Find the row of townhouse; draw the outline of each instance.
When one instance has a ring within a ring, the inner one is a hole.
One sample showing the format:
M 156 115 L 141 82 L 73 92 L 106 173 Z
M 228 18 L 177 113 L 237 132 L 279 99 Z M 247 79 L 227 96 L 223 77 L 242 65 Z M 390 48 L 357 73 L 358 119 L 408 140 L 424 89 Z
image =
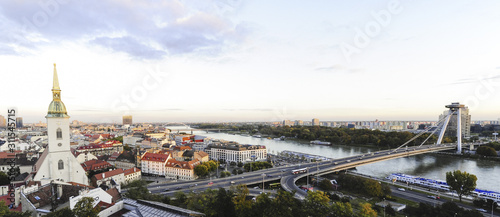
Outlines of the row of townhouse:
M 93 186 L 98 187 L 102 185 L 103 184 L 109 187 L 116 185 L 127 184 L 135 180 L 140 180 L 142 175 L 141 170 L 137 168 L 133 168 L 125 170 L 121 169 L 117 169 L 97 174 L 92 177 L 91 180 Z
M 194 173 L 194 167 L 200 164 L 200 160 L 195 159 L 188 161 L 181 161 L 176 159 L 172 156 L 172 152 L 160 153 L 155 153 L 145 152 L 141 157 L 141 168 L 144 173 L 154 175 L 163 176 L 170 179 L 188 180 L 192 180 L 197 178 Z

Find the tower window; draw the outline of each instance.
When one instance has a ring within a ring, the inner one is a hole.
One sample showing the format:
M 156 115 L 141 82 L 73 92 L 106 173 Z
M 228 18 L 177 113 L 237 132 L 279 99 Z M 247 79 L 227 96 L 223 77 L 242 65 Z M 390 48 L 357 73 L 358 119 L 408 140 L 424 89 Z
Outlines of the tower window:
M 63 170 L 64 168 L 64 162 L 61 160 L 59 160 L 58 163 L 58 168 L 59 170 Z
M 61 128 L 58 128 L 56 132 L 57 136 L 57 139 L 62 139 L 62 132 Z

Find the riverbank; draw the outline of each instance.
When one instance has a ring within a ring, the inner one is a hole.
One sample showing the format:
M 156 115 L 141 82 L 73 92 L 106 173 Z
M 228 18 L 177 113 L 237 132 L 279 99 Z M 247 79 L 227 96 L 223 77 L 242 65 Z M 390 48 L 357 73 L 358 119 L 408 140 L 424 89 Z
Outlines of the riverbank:
M 441 155 L 454 156 L 454 157 L 470 159 L 488 160 L 493 161 L 500 162 L 500 158 L 499 156 L 495 157 L 489 156 L 483 156 L 475 154 L 465 153 L 460 153 L 462 154 L 446 151 L 441 151 L 443 152 L 438 152 L 430 153 L 428 154 Z

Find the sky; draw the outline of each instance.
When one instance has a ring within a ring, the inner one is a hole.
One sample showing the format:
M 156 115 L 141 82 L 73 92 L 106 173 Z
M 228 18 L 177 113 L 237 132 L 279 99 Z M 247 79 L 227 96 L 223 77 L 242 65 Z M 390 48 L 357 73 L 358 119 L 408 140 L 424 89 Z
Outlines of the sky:
M 328 1 L 263 1 L 220 0 L 188 1 L 77 0 L 10 0 L 0 2 L 0 115 L 6 116 L 8 108 L 15 107 L 25 123 L 44 122 L 48 106 L 52 98 L 53 63 L 57 64 L 62 99 L 72 120 L 91 122 L 110 122 L 121 123 L 122 115 L 132 115 L 135 122 L 213 122 L 307 120 L 318 118 L 323 121 L 388 120 L 436 120 L 448 103 L 459 102 L 468 106 L 473 120 L 499 120 L 500 111 L 500 1 L 396 1 L 392 0 Z

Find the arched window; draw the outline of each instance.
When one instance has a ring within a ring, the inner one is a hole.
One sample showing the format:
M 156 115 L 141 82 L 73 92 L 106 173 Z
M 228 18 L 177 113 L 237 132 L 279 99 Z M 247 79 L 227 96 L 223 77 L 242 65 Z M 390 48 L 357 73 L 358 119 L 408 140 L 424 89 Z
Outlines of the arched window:
M 64 162 L 61 160 L 59 160 L 58 163 L 58 168 L 59 170 L 63 170 L 64 168 Z
M 58 128 L 56 133 L 57 135 L 57 139 L 62 139 L 62 132 L 61 128 Z

